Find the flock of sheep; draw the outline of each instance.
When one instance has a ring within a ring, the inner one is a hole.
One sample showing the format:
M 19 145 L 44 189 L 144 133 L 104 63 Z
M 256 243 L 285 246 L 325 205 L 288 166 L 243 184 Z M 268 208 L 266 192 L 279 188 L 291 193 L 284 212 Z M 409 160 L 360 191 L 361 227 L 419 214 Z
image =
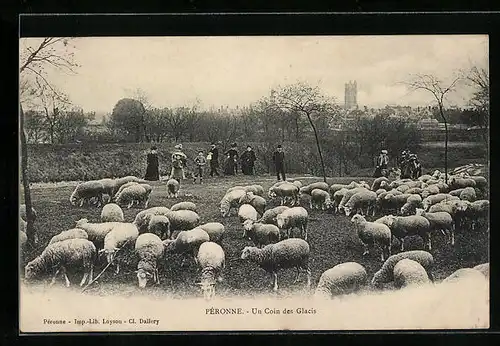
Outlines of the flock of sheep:
M 373 251 L 379 250 L 382 265 L 369 282 L 364 266 L 355 262 L 340 263 L 322 274 L 315 290 L 315 297 L 330 297 L 357 291 L 370 284 L 375 288 L 383 288 L 385 284 L 392 283 L 398 288 L 432 282 L 432 237 L 440 233 L 446 236 L 450 244 L 455 246 L 455 231 L 474 233 L 480 223 L 488 224 L 489 211 L 488 184 L 483 176 L 451 175 L 446 185 L 443 173 L 437 171 L 430 175 L 424 175 L 415 180 L 407 179 L 390 180 L 384 177 L 375 179 L 370 187 L 365 181 L 329 185 L 319 181 L 305 186 L 298 180 L 275 183 L 266 193 L 261 185 L 235 186 L 227 190 L 220 202 L 220 213 L 223 218 L 236 216 L 241 224 L 242 237 L 253 242 L 253 246 L 242 247 L 240 258 L 254 263 L 273 276 L 273 291 L 278 291 L 278 272 L 285 269 L 296 269 L 296 282 L 303 271 L 307 274 L 307 289 L 311 287 L 311 271 L 309 265 L 311 254 L 308 236 L 313 236 L 315 229 L 308 229 L 309 209 L 351 218 L 359 239 L 364 246 L 363 256 Z M 148 283 L 161 283 L 157 265 L 168 253 L 176 253 L 193 260 L 200 269 L 199 285 L 206 300 L 214 297 L 216 284 L 222 280 L 226 259 L 223 242 L 226 228 L 222 223 L 213 221 L 202 223 L 194 202 L 182 201 L 169 208 L 161 206 L 147 208 L 152 187 L 143 180 L 131 176 L 117 179 L 105 179 L 80 183 L 70 196 L 70 204 L 75 205 L 94 204 L 102 208 L 100 222 L 90 222 L 85 218 L 78 220 L 74 228 L 64 231 L 53 237 L 39 256 L 25 265 L 25 280 L 38 278 L 45 274 L 52 274 L 52 284 L 61 272 L 68 287 L 70 283 L 65 268 L 83 268 L 83 275 L 80 285 L 92 283 L 94 266 L 100 254 L 105 255 L 108 265 L 114 264 L 116 274 L 120 269 L 120 261 L 117 252 L 128 246 L 138 255 L 137 272 L 138 287 L 144 288 Z M 479 273 L 489 276 L 489 262 L 473 268 L 461 268 L 444 281 L 454 280 Z M 421 236 L 427 249 L 404 251 L 404 239 L 409 236 Z M 135 205 L 141 207 L 133 222 L 125 222 L 122 207 L 130 208 Z M 178 197 L 179 183 L 171 178 L 166 184 L 168 197 Z M 25 244 L 25 209 L 21 206 L 21 247 Z M 400 253 L 390 253 L 394 242 L 400 242 Z M 367 218 L 378 218 L 372 222 Z

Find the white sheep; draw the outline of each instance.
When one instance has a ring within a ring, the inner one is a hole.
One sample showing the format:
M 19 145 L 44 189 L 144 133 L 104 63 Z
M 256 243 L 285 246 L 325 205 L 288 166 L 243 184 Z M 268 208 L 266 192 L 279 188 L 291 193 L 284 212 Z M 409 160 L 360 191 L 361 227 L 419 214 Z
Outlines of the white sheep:
M 418 178 L 419 181 L 421 181 L 425 183 L 429 180 L 432 179 L 432 176 L 428 174 L 425 174 L 419 177 Z
M 461 209 L 464 210 L 465 208 L 465 217 L 469 220 L 471 229 L 474 230 L 478 224 L 482 224 L 481 223 L 488 218 L 490 210 L 490 204 L 489 200 L 478 200 L 471 203 L 467 203 L 466 207 Z
M 272 224 L 277 226 L 277 215 L 290 208 L 291 207 L 285 206 L 278 206 L 273 208 L 272 208 L 265 211 L 261 218 L 256 222 L 258 222 L 266 224 Z
M 116 199 L 121 192 L 126 188 L 130 186 L 136 185 L 140 184 L 139 183 L 135 181 L 131 181 L 126 183 L 125 183 L 122 185 L 117 189 L 115 189 L 116 191 L 112 199 L 114 201 L 116 201 Z
M 293 207 L 283 211 L 282 213 L 278 214 L 276 218 L 277 222 L 277 226 L 286 233 L 288 238 L 289 238 L 292 231 L 294 227 L 299 229 L 304 240 L 307 240 L 307 233 L 308 213 L 306 209 L 302 207 Z
M 394 280 L 394 267 L 400 260 L 405 259 L 410 259 L 417 262 L 424 267 L 427 272 L 427 274 L 431 281 L 433 280 L 431 271 L 434 260 L 432 254 L 426 251 L 420 250 L 414 250 L 399 253 L 391 256 L 386 260 L 382 266 L 374 275 L 371 282 L 373 286 L 377 287 L 381 287 L 385 283 L 390 282 Z
M 484 280 L 485 276 L 478 270 L 471 268 L 460 268 L 447 277 L 441 282 L 444 283 L 448 283 L 460 281 L 465 280 Z
M 250 191 L 240 198 L 239 203 L 240 205 L 245 204 L 249 204 L 253 206 L 261 216 L 264 212 L 267 204 L 266 200 L 262 197 L 253 193 L 253 192 Z
M 82 229 L 78 228 L 73 228 L 68 230 L 60 232 L 60 233 L 52 237 L 50 241 L 49 240 L 49 245 L 59 241 L 67 240 L 68 239 L 88 239 L 88 235 L 86 231 Z
M 170 211 L 164 216 L 167 216 L 170 222 L 171 230 L 172 232 L 179 231 L 185 231 L 190 230 L 194 228 L 199 225 L 200 221 L 200 216 L 196 212 L 189 210 L 179 210 L 175 211 Z
M 255 195 L 260 196 L 264 196 L 264 190 L 262 186 L 260 185 L 255 184 L 253 185 L 245 186 L 245 191 L 247 192 L 251 192 Z
M 428 211 L 431 206 L 438 203 L 443 202 L 457 200 L 459 200 L 459 198 L 455 196 L 452 196 L 446 193 L 437 193 L 439 194 L 432 195 L 425 198 L 424 198 L 422 202 L 424 210 Z
M 77 221 L 76 222 L 75 228 L 83 229 L 88 235 L 88 240 L 93 242 L 98 250 L 104 246 L 104 240 L 106 236 L 114 227 L 123 224 L 120 222 L 115 222 L 93 223 L 89 222 L 87 218 L 84 218 Z
M 170 221 L 167 216 L 159 214 L 160 215 L 152 215 L 150 216 L 147 230 L 148 232 L 156 235 L 162 239 L 170 239 L 172 235 Z
M 460 195 L 465 188 L 458 188 L 460 189 L 456 189 L 449 192 L 449 194 L 453 196 L 460 197 Z
M 346 191 L 345 192 L 337 208 L 339 211 L 343 211 L 344 206 L 349 200 L 353 195 L 360 192 L 369 191 L 369 190 L 363 187 L 355 187 L 357 188 L 350 189 Z
M 381 249 L 381 259 L 383 262 L 385 253 L 389 256 L 391 255 L 391 232 L 390 228 L 386 225 L 382 223 L 372 222 L 368 222 L 361 214 L 356 214 L 350 219 L 354 224 L 359 238 L 364 245 L 364 249 L 363 256 L 369 254 L 369 249 L 373 247 L 376 243 Z
M 109 203 L 112 199 L 114 195 L 114 192 L 116 188 L 116 182 L 114 179 L 106 178 L 102 178 L 104 179 L 95 180 L 103 185 L 103 193 L 107 195 L 108 195 L 108 201 Z
M 243 233 L 243 237 L 248 237 L 248 239 L 252 241 L 256 247 L 261 247 L 273 243 L 280 242 L 280 232 L 278 227 L 272 224 L 266 224 L 255 222 L 252 220 L 247 220 L 243 222 L 243 227 L 244 231 Z
M 459 196 L 459 197 L 461 200 L 465 200 L 470 202 L 474 202 L 477 198 L 476 192 L 474 188 L 472 187 L 467 187 L 463 189 Z
M 350 198 L 344 206 L 344 211 L 347 216 L 351 216 L 352 213 L 358 213 L 363 215 L 365 213 L 364 210 L 366 210 L 366 215 L 368 215 L 371 210 L 372 215 L 375 215 L 375 206 L 377 198 L 377 194 L 372 191 L 363 191 L 355 194 Z
M 242 205 L 241 205 L 238 211 L 238 217 L 241 224 L 247 220 L 249 220 L 256 221 L 259 217 L 258 213 L 255 209 L 254 207 L 249 204 L 244 204 Z
M 71 204 L 75 207 L 78 202 L 80 202 L 79 206 L 81 207 L 86 203 L 84 202 L 90 203 L 91 198 L 97 198 L 97 207 L 101 206 L 103 203 L 103 199 L 104 187 L 102 183 L 97 181 L 86 181 L 88 182 L 83 182 L 77 185 L 71 195 L 69 199 Z
M 393 270 L 394 283 L 397 288 L 412 286 L 417 286 L 429 283 L 430 281 L 427 273 L 425 269 L 419 262 L 407 258 L 401 259 L 403 260 L 398 261 Z
M 474 187 L 476 186 L 476 182 L 474 179 L 470 178 L 466 178 L 452 177 L 449 181 L 449 185 L 451 189 L 456 190 L 454 189 L 469 187 Z
M 199 248 L 202 243 L 210 241 L 208 233 L 202 229 L 198 228 L 193 229 L 179 232 L 177 236 L 174 240 L 170 239 L 162 240 L 165 247 L 165 253 L 175 253 L 179 254 L 192 255 L 193 258 L 196 264 L 197 262 L 197 256 Z M 184 258 L 181 265 L 184 265 Z
M 392 192 L 388 192 L 383 198 L 383 203 L 382 205 L 384 210 L 392 212 L 392 211 L 396 212 L 396 213 L 400 211 L 403 206 L 407 203 L 408 199 L 411 195 L 409 194 L 403 193 L 396 195 Z M 380 198 L 382 195 L 378 197 Z
M 23 219 L 25 221 L 27 220 L 26 211 L 26 206 L 25 204 L 21 204 L 19 208 L 19 214 L 22 220 Z M 33 220 L 34 222 L 37 218 L 37 212 L 34 207 L 30 208 L 32 209 Z
M 196 283 L 201 287 L 205 300 L 209 300 L 215 297 L 215 286 L 217 281 L 222 281 L 222 272 L 225 267 L 225 255 L 224 251 L 220 245 L 214 242 L 209 241 L 203 243 L 199 246 L 199 250 L 197 254 L 197 262 L 201 269 L 201 274 L 200 281 Z
M 404 238 L 408 236 L 419 235 L 423 240 L 427 242 L 428 249 L 431 250 L 431 232 L 430 223 L 425 217 L 416 215 L 404 216 L 397 216 L 389 215 L 385 217 L 387 221 L 385 224 L 390 228 L 392 236 L 393 236 L 399 240 L 401 244 L 401 251 L 404 251 Z
M 440 193 L 438 186 L 434 185 L 429 185 L 424 188 L 421 194 L 422 198 L 426 198 L 426 197 Z
M 335 184 L 337 183 L 330 185 L 328 192 L 332 196 L 338 191 L 342 189 L 346 189 L 347 191 L 346 186 L 348 185 L 344 184 Z
M 141 183 L 146 183 L 148 182 L 144 180 L 134 176 L 126 176 L 121 178 L 115 179 L 115 187 L 114 194 L 115 196 L 121 186 L 130 182 Z
M 323 272 L 319 280 L 315 293 L 315 298 L 325 298 L 329 299 L 335 296 L 351 293 L 357 291 L 367 283 L 367 272 L 363 266 L 355 262 L 345 262 L 337 265 Z
M 326 191 L 321 189 L 316 188 L 311 191 L 310 205 L 310 209 L 319 209 L 324 210 L 329 209 L 332 203 L 331 200 L 330 194 Z
M 311 279 L 311 272 L 309 266 L 310 249 L 309 245 L 305 240 L 298 238 L 292 238 L 286 239 L 274 244 L 269 244 L 262 248 L 252 247 L 245 247 L 242 252 L 241 259 L 245 260 L 247 259 L 257 264 L 267 272 L 272 274 L 274 278 L 273 290 L 276 292 L 278 289 L 278 279 L 277 274 L 280 269 L 297 268 L 297 274 L 294 283 L 298 281 L 301 269 L 307 272 L 307 288 L 310 289 Z
M 195 203 L 187 201 L 183 201 L 175 204 L 170 207 L 170 210 L 174 211 L 181 210 L 190 210 L 196 212 L 197 212 L 197 208 Z
M 107 203 L 103 208 L 100 216 L 101 222 L 124 222 L 124 216 L 122 208 L 117 204 L 113 203 Z
M 82 267 L 84 271 L 83 277 L 80 283 L 81 287 L 86 281 L 88 277 L 89 284 L 92 280 L 94 263 L 96 255 L 96 248 L 94 244 L 88 240 L 84 239 L 69 239 L 48 245 L 41 254 L 25 266 L 25 280 L 31 280 L 36 278 L 48 271 L 56 269 L 50 284 L 53 285 L 58 274 L 62 272 L 65 279 L 66 286 L 70 287 L 70 281 L 66 274 L 66 268 L 75 268 Z
M 104 244 L 103 249 L 99 250 L 99 254 L 105 254 L 107 261 L 107 263 L 111 263 L 115 258 L 115 254 L 121 247 L 133 244 L 139 235 L 138 228 L 132 223 L 121 223 L 113 227 L 111 231 L 107 233 L 104 239 Z M 118 261 L 116 264 L 116 274 L 118 274 L 120 267 Z
M 167 198 L 177 198 L 179 193 L 180 185 L 178 181 L 175 179 L 171 178 L 167 181 L 166 185 L 167 189 Z
M 442 231 L 443 235 L 447 235 L 449 239 L 449 243 L 454 246 L 455 242 L 455 225 L 452 216 L 447 212 L 437 212 L 431 213 L 419 208 L 416 210 L 416 214 L 424 217 L 430 222 L 431 231 Z
M 479 188 L 481 191 L 485 191 L 488 187 L 488 183 L 486 178 L 482 176 L 470 176 L 469 178 L 474 180 L 476 183 L 475 187 Z
M 411 194 L 407 199 L 406 203 L 402 206 L 400 210 L 402 215 L 405 216 L 411 215 L 416 213 L 417 208 L 423 208 L 423 205 L 421 196 L 417 194 Z
M 125 188 L 117 195 L 116 199 L 116 203 L 123 206 L 126 205 L 128 209 L 135 204 L 139 205 L 139 204 L 143 203 L 145 209 L 147 207 L 149 200 L 151 190 L 148 190 L 144 185 L 146 184 L 134 184 L 136 185 L 129 186 Z
M 164 250 L 164 245 L 161 239 L 157 235 L 150 233 L 145 233 L 138 236 L 135 242 L 135 251 L 139 258 L 139 261 L 137 267 L 137 272 L 138 284 L 140 288 L 146 287 L 148 281 L 152 279 L 154 283 L 159 284 L 160 282 L 157 264 L 158 260 L 162 257 Z
M 163 215 L 167 216 L 171 211 L 169 208 L 165 207 L 151 207 L 153 208 L 146 209 L 139 212 L 136 216 L 134 220 L 134 224 L 138 227 L 140 233 L 144 233 L 146 231 L 149 224 L 150 218 L 154 215 Z
M 489 262 L 481 264 L 475 266 L 472 268 L 479 271 L 487 278 L 489 278 Z
M 328 192 L 330 187 L 327 183 L 323 182 L 317 182 L 304 186 L 302 186 L 299 190 L 299 194 L 302 195 L 306 194 L 310 195 L 313 189 L 320 189 L 325 191 Z
M 224 237 L 225 231 L 225 227 L 222 223 L 216 222 L 210 222 L 197 226 L 197 228 L 203 229 L 209 236 L 211 242 L 215 242 L 216 243 L 221 244 Z
M 274 199 L 279 197 L 280 205 L 284 205 L 288 203 L 293 206 L 299 203 L 298 196 L 299 198 L 299 188 L 295 185 L 291 183 L 286 182 L 275 187 L 271 187 L 269 193 L 269 198 Z
M 373 191 L 375 191 L 382 187 L 381 185 L 384 181 L 387 185 L 388 186 L 390 182 L 390 180 L 386 177 L 382 176 L 375 179 L 374 180 L 372 184 L 371 189 Z
M 338 208 L 345 194 L 348 190 L 347 188 L 341 188 L 340 190 L 336 191 L 333 195 L 333 205 L 332 205 L 334 213 L 336 213 L 339 211 Z
M 224 195 L 220 202 L 220 211 L 223 217 L 225 217 L 229 216 L 232 208 L 238 208 L 239 206 L 239 201 L 246 193 L 246 191 L 242 189 L 236 189 L 229 192 Z

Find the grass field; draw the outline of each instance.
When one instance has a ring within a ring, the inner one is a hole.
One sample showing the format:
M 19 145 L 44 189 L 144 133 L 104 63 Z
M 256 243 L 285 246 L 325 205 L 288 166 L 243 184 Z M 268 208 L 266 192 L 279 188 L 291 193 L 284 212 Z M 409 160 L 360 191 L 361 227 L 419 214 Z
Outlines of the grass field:
M 206 180 L 203 185 L 194 184 L 190 181 L 183 182 L 179 199 L 170 199 L 166 198 L 166 188 L 163 182 L 154 182 L 149 206 L 170 206 L 180 201 L 192 201 L 196 203 L 202 222 L 218 221 L 226 225 L 226 233 L 223 245 L 226 255 L 226 267 L 224 273 L 224 281 L 217 286 L 218 296 L 257 296 L 271 291 L 272 283 L 271 276 L 267 274 L 255 264 L 239 259 L 242 248 L 253 244 L 241 237 L 242 229 L 235 215 L 224 219 L 220 216 L 219 201 L 230 186 L 258 183 L 262 185 L 266 191 L 275 181 L 272 177 L 252 177 L 237 176 L 230 178 L 225 177 Z M 363 248 L 348 217 L 334 215 L 324 212 L 310 211 L 308 233 L 311 254 L 310 265 L 312 272 L 312 287 L 315 287 L 322 272 L 342 262 L 355 261 L 365 266 L 370 278 L 381 265 L 379 253 L 375 252 L 365 257 L 362 256 Z M 182 258 L 177 255 L 169 255 L 159 266 L 161 284 L 150 286 L 141 291 L 138 287 L 135 272 L 137 261 L 132 251 L 124 250 L 120 256 L 124 262 L 119 274 L 115 275 L 113 270 L 108 269 L 99 280 L 88 288 L 86 294 L 129 296 L 133 295 L 166 296 L 173 298 L 200 296 L 199 288 L 194 283 L 198 278 L 199 272 L 193 261 L 186 261 L 186 267 L 180 267 Z M 31 260 L 42 251 L 52 236 L 64 230 L 74 227 L 76 221 L 81 218 L 87 218 L 92 222 L 99 222 L 100 208 L 88 208 L 72 207 L 69 203 L 69 197 L 75 185 L 34 185 L 32 191 L 33 204 L 39 215 L 35 223 L 38 233 L 39 241 L 35 248 L 25 252 L 25 261 Z M 461 267 L 470 267 L 488 261 L 489 238 L 483 231 L 472 234 L 457 229 L 455 247 L 445 244 L 443 236 L 435 235 L 432 253 L 436 262 L 433 273 L 436 280 L 441 280 Z M 279 272 L 280 297 L 304 293 L 305 273 L 297 284 L 292 284 L 295 274 L 293 270 Z M 405 242 L 406 249 L 419 249 L 424 246 L 420 238 L 407 238 Z M 81 278 L 81 273 L 68 273 L 73 285 L 69 290 L 78 290 L 77 285 Z M 126 221 L 131 222 L 140 209 L 124 209 Z M 349 183 L 353 178 L 330 178 L 328 182 Z M 305 184 L 322 179 L 309 177 L 299 179 Z M 105 264 L 103 257 L 97 265 L 95 273 L 99 273 Z M 399 243 L 393 245 L 393 253 L 397 252 Z M 63 285 L 63 279 L 59 278 L 58 285 Z M 304 206 L 308 206 L 307 201 L 302 201 Z M 371 178 L 365 178 L 369 183 Z

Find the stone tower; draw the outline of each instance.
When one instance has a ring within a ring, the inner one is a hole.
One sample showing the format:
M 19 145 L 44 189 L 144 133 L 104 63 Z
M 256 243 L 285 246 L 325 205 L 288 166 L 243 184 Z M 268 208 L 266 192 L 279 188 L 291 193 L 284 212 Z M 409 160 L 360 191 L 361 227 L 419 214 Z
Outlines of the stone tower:
M 345 109 L 350 109 L 357 108 L 357 82 L 355 81 L 349 81 L 349 82 L 345 84 Z

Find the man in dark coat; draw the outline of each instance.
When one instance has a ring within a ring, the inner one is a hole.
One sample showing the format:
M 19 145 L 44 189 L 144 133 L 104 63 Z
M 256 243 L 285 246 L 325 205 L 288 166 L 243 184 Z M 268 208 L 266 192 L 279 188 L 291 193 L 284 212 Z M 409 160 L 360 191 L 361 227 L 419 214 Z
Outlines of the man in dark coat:
M 256 160 L 255 152 L 252 149 L 250 145 L 248 145 L 246 150 L 241 156 L 241 165 L 242 173 L 245 175 L 253 175 L 254 173 L 254 163 Z
M 284 165 L 284 153 L 281 145 L 278 145 L 276 150 L 273 154 L 273 160 L 275 165 L 277 177 L 277 180 L 280 181 L 280 173 L 284 182 L 286 179 Z
M 151 181 L 155 181 L 159 180 L 159 164 L 156 146 L 152 146 L 150 151 L 147 155 L 147 165 L 145 177 L 145 180 Z
M 238 144 L 234 143 L 231 145 L 231 149 L 230 149 L 225 153 L 226 159 L 225 175 L 235 175 L 236 173 L 237 165 L 237 161 L 239 157 L 237 150 L 237 145 Z
M 219 154 L 218 148 L 214 142 L 211 143 L 211 148 L 209 152 L 210 158 L 210 176 L 213 177 L 213 175 L 220 176 L 219 172 L 217 170 L 219 166 L 218 158 Z

